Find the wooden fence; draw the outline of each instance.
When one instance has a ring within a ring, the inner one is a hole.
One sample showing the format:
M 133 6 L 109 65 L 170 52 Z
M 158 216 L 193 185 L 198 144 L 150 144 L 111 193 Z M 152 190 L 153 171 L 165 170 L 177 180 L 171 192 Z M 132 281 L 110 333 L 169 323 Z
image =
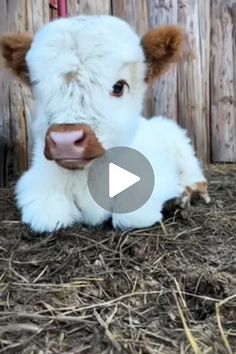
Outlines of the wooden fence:
M 62 1 L 58 0 L 1 0 L 0 23 L 0 33 L 11 32 L 26 32 L 33 33 L 50 20 L 56 18 L 59 14 L 64 15 L 65 8 L 57 7 L 62 3 L 67 6 L 68 16 L 83 14 L 110 14 L 121 17 L 127 21 L 142 35 L 151 28 L 163 24 L 179 24 L 185 30 L 185 45 L 183 57 L 178 66 L 153 86 L 147 94 L 147 102 L 145 111 L 148 116 L 155 114 L 166 115 L 176 120 L 187 129 L 197 150 L 198 156 L 205 162 L 236 162 L 236 49 L 236 0 L 66 0 Z M 13 78 L 5 70 L 0 71 L 0 185 L 7 185 L 10 176 L 15 177 L 27 168 L 32 142 L 30 127 L 32 102 L 30 91 Z

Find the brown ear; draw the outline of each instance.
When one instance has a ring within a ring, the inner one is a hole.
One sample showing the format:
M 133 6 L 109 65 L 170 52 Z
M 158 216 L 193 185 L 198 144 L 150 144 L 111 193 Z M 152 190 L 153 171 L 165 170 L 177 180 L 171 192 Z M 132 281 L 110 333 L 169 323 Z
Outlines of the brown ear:
M 163 74 L 169 69 L 170 65 L 178 61 L 182 51 L 184 35 L 182 29 L 176 26 L 164 26 L 153 30 L 149 32 L 143 37 L 141 42 L 146 58 L 148 65 L 146 80 L 147 82 L 151 82 L 155 79 L 159 77 Z
M 32 39 L 29 35 L 17 34 L 15 35 L 4 35 L 0 40 L 0 50 L 3 58 L 7 67 L 19 78 L 28 85 L 30 85 L 30 81 L 28 68 L 26 62 L 26 55 L 30 48 L 31 47 Z

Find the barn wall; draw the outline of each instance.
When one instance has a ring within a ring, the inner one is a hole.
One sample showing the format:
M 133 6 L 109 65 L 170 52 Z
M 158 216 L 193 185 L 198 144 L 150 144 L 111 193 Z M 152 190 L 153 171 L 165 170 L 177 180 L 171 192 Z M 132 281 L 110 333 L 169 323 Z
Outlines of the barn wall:
M 146 116 L 157 115 L 164 115 L 176 120 L 187 129 L 197 150 L 198 155 L 203 162 L 236 162 L 236 108 L 235 104 L 236 74 L 236 4 L 234 0 L 122 0 L 64 0 L 67 4 L 68 15 L 89 14 L 112 14 L 128 21 L 138 32 L 141 36 L 150 28 L 163 24 L 179 24 L 185 30 L 185 43 L 183 56 L 181 62 L 148 90 L 145 111 Z M 9 176 L 16 177 L 26 169 L 29 163 L 32 144 L 32 139 L 30 131 L 32 100 L 30 91 L 13 78 L 5 71 L 1 69 L 0 74 L 0 186 L 8 184 Z M 46 22 L 58 16 L 58 0 L 51 0 L 49 9 L 49 0 L 1 0 L 0 25 L 0 33 L 11 32 L 28 32 L 33 35 Z
M 211 68 L 210 72 L 211 86 L 211 118 L 212 140 L 211 149 L 212 147 L 212 157 L 213 161 L 223 161 L 236 162 L 236 92 L 235 88 L 236 84 L 236 2 L 233 0 L 212 0 L 211 5 L 211 30 L 212 34 L 211 43 Z
M 28 162 L 30 159 L 30 153 L 32 145 L 32 139 L 30 125 L 32 119 L 31 114 L 33 104 L 30 90 L 13 77 L 5 70 L 1 70 L 0 73 L 0 164 L 0 186 L 9 185 L 9 179 L 17 176 L 28 167 Z M 49 22 L 49 8 L 47 0 L 1 0 L 0 23 L 0 33 L 22 33 L 26 32 L 32 34 L 36 31 L 41 28 L 43 24 Z
M 186 0 L 179 1 L 178 12 L 178 23 L 185 29 L 185 42 L 184 55 L 178 66 L 178 86 L 177 90 L 178 96 L 178 120 L 181 125 L 186 127 L 191 137 L 199 156 L 206 161 L 210 161 L 210 134 L 209 129 L 210 111 L 209 94 L 210 96 L 209 86 L 210 48 L 210 2 L 203 0 Z

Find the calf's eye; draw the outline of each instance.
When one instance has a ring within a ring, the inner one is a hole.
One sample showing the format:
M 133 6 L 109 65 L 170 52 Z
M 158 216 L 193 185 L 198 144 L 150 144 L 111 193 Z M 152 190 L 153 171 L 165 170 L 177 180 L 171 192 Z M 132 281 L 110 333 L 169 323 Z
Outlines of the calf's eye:
M 124 80 L 120 80 L 118 81 L 113 85 L 112 92 L 112 96 L 119 97 L 121 97 L 124 93 L 124 89 L 126 85 L 129 89 L 129 87 L 128 83 Z

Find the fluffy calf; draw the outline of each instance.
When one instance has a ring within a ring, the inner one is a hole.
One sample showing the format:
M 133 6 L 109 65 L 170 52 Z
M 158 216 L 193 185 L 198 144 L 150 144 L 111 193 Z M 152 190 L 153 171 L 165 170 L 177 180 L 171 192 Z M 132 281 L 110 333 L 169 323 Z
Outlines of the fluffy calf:
M 149 32 L 141 40 L 133 31 L 128 24 L 117 18 L 108 16 L 81 16 L 73 18 L 57 20 L 46 25 L 33 39 L 26 35 L 12 35 L 4 36 L 1 41 L 1 50 L 7 66 L 32 89 L 36 103 L 36 110 L 34 124 L 35 148 L 31 167 L 18 181 L 16 189 L 17 202 L 22 214 L 22 220 L 37 232 L 52 231 L 78 223 L 93 225 L 99 225 L 111 217 L 114 227 L 125 228 L 147 227 L 161 220 L 163 203 L 170 199 L 183 195 L 188 199 L 193 191 L 199 192 L 208 202 L 208 197 L 205 178 L 186 133 L 172 121 L 158 116 L 146 121 L 141 114 L 144 96 L 148 84 L 165 72 L 172 63 L 176 62 L 180 54 L 183 40 L 182 31 L 176 27 L 162 27 Z M 98 206 L 90 195 L 87 183 L 87 171 L 93 160 L 104 154 L 105 150 L 117 146 L 125 146 L 134 148 L 144 154 L 152 164 L 156 179 L 154 190 L 150 198 L 143 207 L 133 212 L 125 214 L 112 214 Z

